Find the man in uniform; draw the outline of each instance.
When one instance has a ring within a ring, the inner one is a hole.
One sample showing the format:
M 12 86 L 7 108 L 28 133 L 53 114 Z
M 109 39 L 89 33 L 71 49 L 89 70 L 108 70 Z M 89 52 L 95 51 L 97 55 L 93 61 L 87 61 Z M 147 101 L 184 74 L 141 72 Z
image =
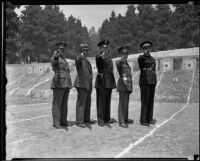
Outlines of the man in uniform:
M 65 49 L 67 45 L 65 42 L 59 42 L 54 45 L 57 47 L 57 48 L 50 60 L 52 65 L 52 68 L 54 72 L 54 76 L 52 81 L 51 84 L 51 88 L 53 91 L 52 113 L 53 119 L 53 126 L 56 128 L 61 128 L 61 126 L 68 126 L 67 118 L 68 106 L 68 100 L 70 89 L 72 88 L 72 84 L 70 74 L 70 68 L 68 63 L 64 57 L 63 54 Z
M 84 123 L 92 123 L 94 122 L 90 120 L 91 99 L 92 87 L 92 80 L 93 76 L 92 67 L 90 63 L 87 58 L 88 49 L 89 49 L 87 44 L 81 44 L 80 47 L 80 54 L 75 60 L 76 67 L 77 71 L 77 76 L 75 80 L 74 87 L 76 87 L 78 93 L 76 107 L 76 122 L 77 126 L 84 127 L 85 127 Z
M 122 128 L 127 128 L 129 123 L 128 116 L 129 99 L 131 92 L 132 94 L 132 79 L 131 68 L 127 62 L 129 46 L 123 46 L 118 49 L 118 52 L 122 55 L 121 59 L 116 62 L 117 69 L 119 73 L 120 76 L 118 81 L 117 84 L 117 90 L 119 93 L 119 99 L 118 114 L 119 126 L 124 127 Z
M 144 41 L 146 42 L 141 43 L 140 47 L 144 50 L 144 54 L 139 56 L 138 59 L 139 67 L 141 72 L 140 73 L 139 83 L 141 92 L 141 112 L 140 121 L 141 125 L 148 126 L 151 124 L 155 124 L 157 120 L 153 119 L 153 113 L 154 101 L 155 89 L 157 81 L 155 69 L 156 69 L 156 65 L 155 60 L 150 54 L 151 46 L 152 48 L 152 43 L 148 41 Z
M 109 52 L 108 48 L 109 42 L 108 40 L 104 40 L 97 44 L 100 50 L 100 55 L 99 53 L 96 57 L 96 64 L 98 72 L 97 75 L 95 85 L 97 96 L 97 111 L 98 125 L 100 126 L 104 126 L 104 123 L 113 123 L 116 121 L 115 120 L 110 118 L 110 107 L 111 99 L 112 89 L 116 88 L 116 84 L 113 72 L 113 63 L 110 57 L 109 56 Z

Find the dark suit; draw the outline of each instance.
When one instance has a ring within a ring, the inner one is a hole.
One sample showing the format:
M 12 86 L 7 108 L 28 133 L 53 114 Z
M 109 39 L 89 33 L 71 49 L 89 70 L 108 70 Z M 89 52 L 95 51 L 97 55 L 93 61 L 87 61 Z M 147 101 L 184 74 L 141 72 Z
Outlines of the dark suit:
M 64 124 L 67 122 L 68 102 L 68 98 L 71 87 L 72 89 L 72 84 L 70 74 L 70 70 L 68 62 L 63 58 L 65 57 L 58 57 L 52 56 L 50 60 L 52 65 L 52 68 L 55 74 L 54 73 L 53 79 L 51 83 L 51 89 L 53 89 L 53 96 L 52 111 L 53 121 L 53 125 L 57 125 Z
M 92 67 L 90 63 L 85 56 L 78 56 L 75 61 L 77 72 L 77 76 L 75 80 L 74 87 L 76 87 L 78 93 L 76 107 L 76 122 L 78 123 L 82 123 L 90 121 L 90 116 L 91 102 L 92 84 Z
M 140 74 L 139 82 L 141 93 L 141 111 L 140 122 L 143 123 L 149 123 L 152 121 L 153 117 L 154 98 L 155 92 L 155 88 L 157 81 L 155 69 L 156 69 L 156 63 L 154 58 L 149 54 L 145 55 L 140 55 L 138 59 L 138 61 L 141 73 Z
M 97 75 L 95 83 L 95 86 L 97 94 L 97 113 L 98 123 L 105 123 L 110 121 L 110 106 L 112 90 L 114 88 L 116 88 L 116 84 L 113 72 L 113 63 L 111 59 L 107 58 L 102 58 L 102 56 L 100 54 L 96 56 L 96 64 L 98 72 Z
M 132 91 L 132 79 L 131 68 L 127 62 L 128 61 L 124 62 L 123 60 L 118 60 L 116 63 L 117 69 L 119 73 L 120 76 L 118 81 L 117 84 L 117 90 L 119 93 L 119 100 L 118 113 L 118 117 L 119 123 L 128 123 L 128 114 L 129 98 Z

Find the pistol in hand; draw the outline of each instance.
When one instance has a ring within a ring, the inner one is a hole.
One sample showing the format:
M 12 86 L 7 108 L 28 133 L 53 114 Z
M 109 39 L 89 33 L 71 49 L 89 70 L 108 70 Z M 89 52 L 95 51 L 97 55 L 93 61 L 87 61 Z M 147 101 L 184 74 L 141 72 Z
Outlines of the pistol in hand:
M 85 59 L 83 58 L 85 57 L 83 52 L 81 52 L 80 57 L 81 59 Z
M 60 52 L 56 50 L 55 49 L 54 54 L 53 56 L 57 58 L 60 56 Z
M 103 60 L 106 56 L 106 52 L 104 52 L 106 51 L 102 52 L 102 55 L 101 53 Z

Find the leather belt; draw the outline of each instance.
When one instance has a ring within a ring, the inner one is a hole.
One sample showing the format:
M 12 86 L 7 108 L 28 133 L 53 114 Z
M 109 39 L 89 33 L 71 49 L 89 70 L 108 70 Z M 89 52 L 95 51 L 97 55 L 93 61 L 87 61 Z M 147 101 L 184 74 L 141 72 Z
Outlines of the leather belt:
M 55 73 L 60 73 L 67 72 L 65 70 L 61 70 L 59 71 L 55 71 Z
M 108 72 L 102 71 L 104 72 L 100 71 L 99 74 L 112 74 L 112 72 Z
M 114 74 L 112 73 L 107 73 L 103 72 L 105 73 L 97 73 L 98 75 L 103 76 L 108 74 L 109 75 Z

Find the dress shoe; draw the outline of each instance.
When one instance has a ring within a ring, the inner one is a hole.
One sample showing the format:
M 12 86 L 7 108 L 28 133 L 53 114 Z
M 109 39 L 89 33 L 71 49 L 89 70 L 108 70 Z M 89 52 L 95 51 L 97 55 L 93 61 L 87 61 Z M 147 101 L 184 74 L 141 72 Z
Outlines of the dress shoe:
M 113 118 L 112 118 L 106 123 L 110 123 L 111 124 L 116 122 L 117 121 Z
M 85 121 L 85 123 L 95 124 L 96 122 L 93 120 L 88 120 L 90 121 Z
M 134 122 L 134 120 L 128 119 L 128 121 L 124 122 L 128 124 L 133 124 Z
M 120 123 L 119 126 L 124 128 L 128 128 L 128 125 L 124 123 Z
M 53 127 L 55 127 L 56 129 L 60 129 L 63 128 L 59 125 L 53 125 Z
M 66 123 L 61 123 L 60 126 L 68 126 L 68 125 L 67 121 Z
M 155 124 L 157 121 L 158 120 L 152 119 L 150 122 L 150 124 Z
M 104 123 L 98 123 L 99 126 L 104 126 Z
M 87 127 L 82 123 L 76 123 L 77 126 L 84 128 Z
M 149 126 L 151 124 L 147 123 L 141 123 L 141 125 L 145 126 Z

